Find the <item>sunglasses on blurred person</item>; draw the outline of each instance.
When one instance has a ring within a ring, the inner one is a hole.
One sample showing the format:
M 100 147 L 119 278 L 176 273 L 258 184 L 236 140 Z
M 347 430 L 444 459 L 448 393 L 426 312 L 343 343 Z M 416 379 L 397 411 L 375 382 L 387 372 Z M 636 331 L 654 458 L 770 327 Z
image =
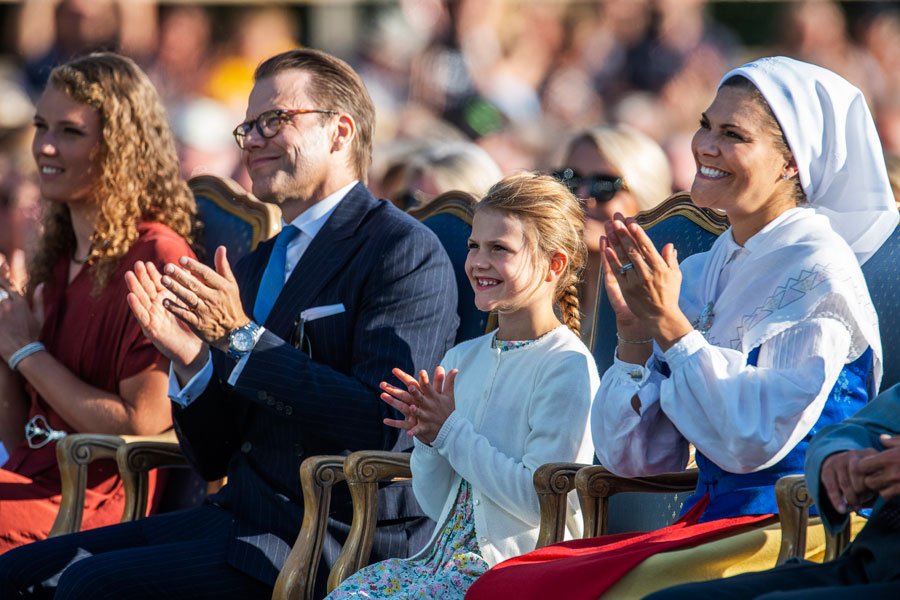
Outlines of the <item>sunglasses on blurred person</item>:
M 569 167 L 553 172 L 553 176 L 562 182 L 573 194 L 578 195 L 578 191 L 584 189 L 588 190 L 588 196 L 602 203 L 610 201 L 619 190 L 628 190 L 627 185 L 621 177 L 603 173 L 596 173 L 585 175 L 580 174 L 572 168 Z

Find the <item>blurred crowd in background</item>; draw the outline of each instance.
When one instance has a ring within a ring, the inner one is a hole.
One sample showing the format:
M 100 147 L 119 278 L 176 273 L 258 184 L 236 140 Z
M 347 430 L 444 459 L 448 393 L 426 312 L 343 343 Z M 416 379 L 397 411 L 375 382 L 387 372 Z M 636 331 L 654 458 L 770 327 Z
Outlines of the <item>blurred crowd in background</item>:
M 40 209 L 30 148 L 34 102 L 52 66 L 93 49 L 116 49 L 136 59 L 151 76 L 167 106 L 179 144 L 184 177 L 207 173 L 232 177 L 250 188 L 231 131 L 243 119 L 254 68 L 265 57 L 301 44 L 321 48 L 348 60 L 364 78 L 377 108 L 376 146 L 369 184 L 375 194 L 390 198 L 403 208 L 422 203 L 443 190 L 457 188 L 480 195 L 502 175 L 522 169 L 555 171 L 566 168 L 620 177 L 635 197 L 635 210 L 657 202 L 673 191 L 689 189 L 695 170 L 689 142 L 725 71 L 760 56 L 781 54 L 822 65 L 842 75 L 866 93 L 887 153 L 900 153 L 900 6 L 893 2 L 802 0 L 787 2 L 708 2 L 701 0 L 413 0 L 349 2 L 213 4 L 143 0 L 28 0 L 0 5 L 3 28 L 0 61 L 0 253 L 18 257 L 33 236 Z

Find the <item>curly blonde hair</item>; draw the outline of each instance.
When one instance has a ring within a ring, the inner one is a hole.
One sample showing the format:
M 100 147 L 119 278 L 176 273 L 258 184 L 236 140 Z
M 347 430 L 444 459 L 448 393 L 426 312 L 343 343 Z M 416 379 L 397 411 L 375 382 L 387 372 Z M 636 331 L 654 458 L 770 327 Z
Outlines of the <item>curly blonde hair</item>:
M 567 267 L 556 281 L 554 301 L 558 302 L 563 321 L 576 335 L 580 334 L 580 315 L 578 295 L 578 287 L 586 261 L 587 249 L 583 239 L 584 221 L 584 211 L 578 199 L 555 177 L 528 172 L 522 172 L 507 177 L 496 183 L 476 206 L 475 212 L 487 208 L 504 212 L 520 217 L 525 225 L 526 239 L 536 256 L 548 256 L 559 249 L 568 255 Z
M 180 175 L 174 140 L 168 124 L 166 112 L 152 84 L 144 72 L 129 58 L 110 52 L 99 52 L 80 57 L 51 71 L 48 84 L 77 102 L 91 106 L 99 113 L 102 130 L 98 160 L 100 174 L 91 193 L 99 209 L 92 236 L 89 264 L 94 283 L 92 294 L 99 294 L 106 286 L 124 257 L 138 238 L 138 226 L 141 221 L 153 221 L 165 224 L 191 244 L 193 219 L 196 209 L 192 193 Z M 76 242 L 68 205 L 54 202 L 48 209 L 38 250 L 29 270 L 29 288 L 50 280 L 55 265 L 61 257 L 73 254 Z

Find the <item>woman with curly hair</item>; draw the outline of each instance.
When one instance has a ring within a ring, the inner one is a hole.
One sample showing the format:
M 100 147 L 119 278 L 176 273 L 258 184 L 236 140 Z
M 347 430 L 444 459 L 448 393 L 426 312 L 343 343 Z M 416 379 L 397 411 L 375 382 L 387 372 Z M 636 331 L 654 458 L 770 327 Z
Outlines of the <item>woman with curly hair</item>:
M 129 59 L 113 53 L 95 53 L 53 69 L 47 87 L 37 105 L 32 150 L 37 163 L 41 195 L 47 202 L 44 230 L 26 282 L 11 280 L 0 256 L 0 356 L 6 364 L 0 364 L 0 438 L 10 455 L 0 472 L 0 552 L 47 536 L 59 508 L 61 483 L 55 455 L 55 441 L 67 433 L 156 434 L 172 426 L 167 390 L 167 363 L 145 337 L 127 305 L 124 274 L 138 259 L 162 265 L 190 252 L 191 224 L 195 209 L 191 192 L 179 175 L 174 143 L 161 102 L 146 75 Z M 123 488 L 113 461 L 99 461 L 89 467 L 83 525 L 87 528 L 116 523 L 120 518 L 124 501 Z

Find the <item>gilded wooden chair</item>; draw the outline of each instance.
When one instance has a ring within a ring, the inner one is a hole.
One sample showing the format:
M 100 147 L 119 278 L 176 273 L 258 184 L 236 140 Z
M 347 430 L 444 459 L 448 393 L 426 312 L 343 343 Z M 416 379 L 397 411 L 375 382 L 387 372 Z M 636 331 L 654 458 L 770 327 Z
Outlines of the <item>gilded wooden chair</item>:
M 862 267 L 871 298 L 878 314 L 883 354 L 883 376 L 880 389 L 886 389 L 900 382 L 900 313 L 896 309 L 896 291 L 900 276 L 900 227 L 898 227 L 881 247 Z M 781 478 L 776 485 L 776 494 L 782 531 L 782 544 L 778 559 L 778 565 L 793 557 L 803 557 L 805 553 L 809 508 L 813 503 L 802 475 L 789 475 Z M 824 560 L 830 560 L 837 557 L 851 541 L 851 529 L 849 521 L 842 531 L 833 536 L 826 531 L 825 536 L 826 546 Z
M 696 470 L 631 479 L 616 476 L 602 467 L 568 463 L 546 464 L 534 473 L 534 484 L 541 503 L 542 521 L 538 547 L 561 541 L 565 532 L 564 519 L 565 495 L 577 488 L 585 522 L 584 537 L 627 531 L 641 531 L 657 529 L 670 524 L 677 518 L 682 502 L 696 487 Z M 686 191 L 672 196 L 653 209 L 639 213 L 635 218 L 658 248 L 669 242 L 674 244 L 680 259 L 709 249 L 715 240 L 728 226 L 727 218 L 721 212 L 695 207 Z M 595 320 L 591 342 L 592 352 L 601 375 L 612 365 L 617 343 L 615 335 L 615 317 L 607 299 L 601 277 L 596 295 Z
M 160 467 L 172 467 L 165 491 L 157 507 L 161 511 L 198 503 L 209 489 L 199 484 L 199 478 L 190 472 L 180 450 L 173 430 L 156 436 L 119 436 L 82 433 L 69 435 L 57 443 L 57 456 L 62 482 L 61 506 L 50 533 L 51 537 L 80 530 L 88 465 L 95 460 L 103 458 L 116 459 L 126 492 L 126 504 L 122 518 L 123 523 L 146 515 L 148 508 L 148 471 Z M 255 198 L 232 180 L 209 175 L 192 178 L 189 183 L 197 202 L 199 226 L 208 264 L 212 260 L 217 245 L 226 245 L 232 263 L 280 230 L 280 209 Z

